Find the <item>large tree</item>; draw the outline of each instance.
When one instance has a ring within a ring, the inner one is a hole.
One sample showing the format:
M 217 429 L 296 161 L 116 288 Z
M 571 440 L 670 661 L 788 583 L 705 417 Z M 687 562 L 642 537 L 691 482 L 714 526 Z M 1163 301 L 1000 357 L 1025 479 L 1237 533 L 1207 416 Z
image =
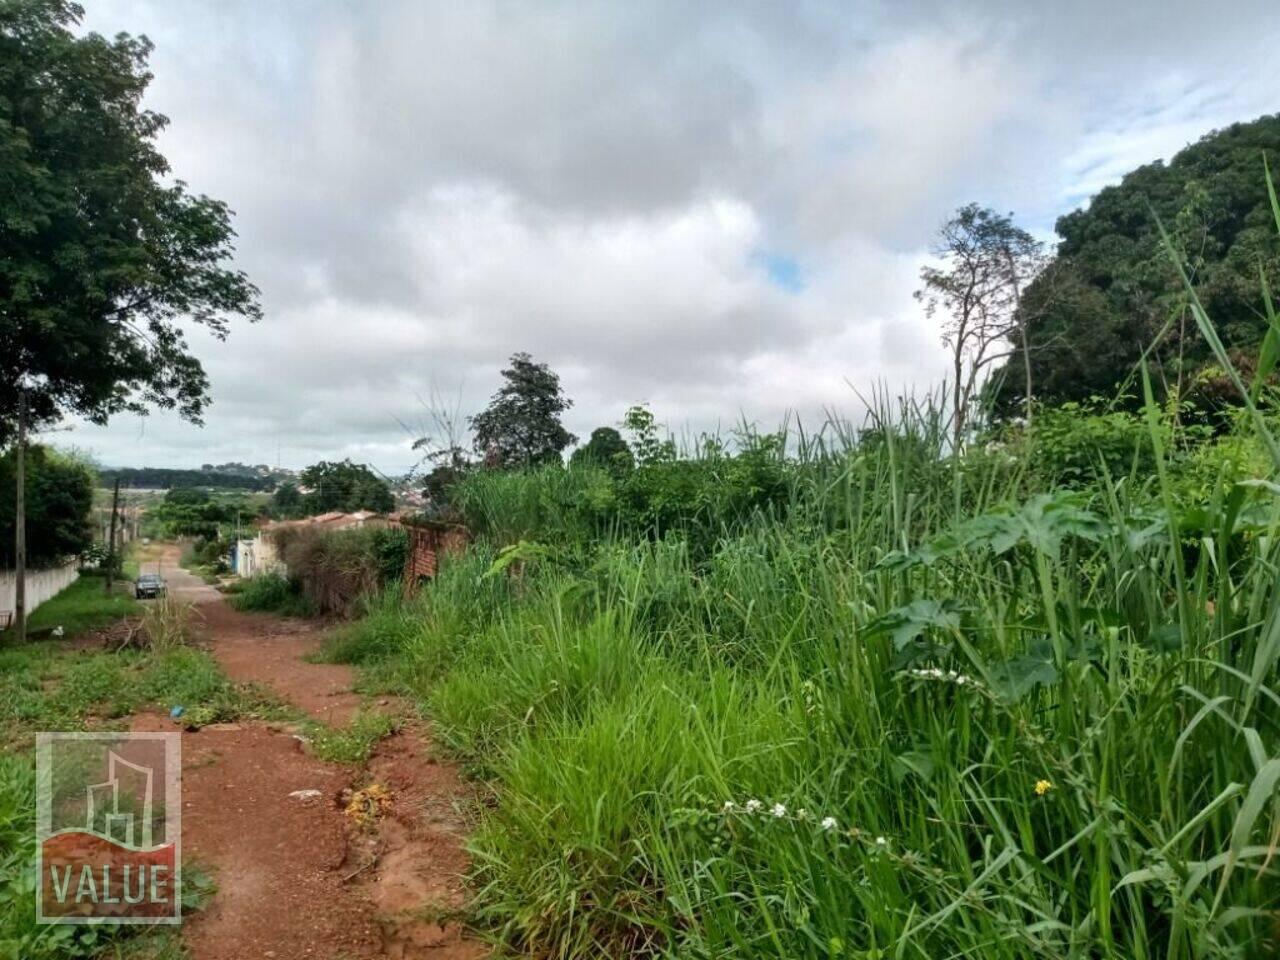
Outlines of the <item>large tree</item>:
M 968 406 L 990 365 L 1013 352 L 1008 341 L 1015 331 L 1014 320 L 1025 284 L 1041 268 L 1041 245 L 1028 233 L 1014 224 L 1011 217 L 971 203 L 959 209 L 941 228 L 932 251 L 941 265 L 928 265 L 921 269 L 922 288 L 915 293 L 931 317 L 941 315 L 943 339 L 952 357 L 952 426 L 954 441 L 958 447 L 964 435 Z M 1026 382 L 1032 380 L 1029 356 L 1026 362 Z M 1025 356 L 1029 348 L 1024 339 L 1020 345 Z
M 275 519 L 290 519 L 299 517 L 304 513 L 303 502 L 303 496 L 295 483 L 287 481 L 276 488 L 269 503 L 269 512 Z
M 181 323 L 185 318 L 224 338 L 229 316 L 259 317 L 257 291 L 244 274 L 229 267 L 233 237 L 228 207 L 175 181 L 154 142 L 168 120 L 140 106 L 151 76 L 146 66 L 152 44 L 144 37 L 77 34 L 82 8 L 66 0 L 5 0 L 0 3 L 0 442 L 13 431 L 21 384 L 35 423 L 75 413 L 99 424 L 121 410 L 144 412 L 150 406 L 173 407 L 197 423 L 207 402 L 208 381 L 199 361 L 189 353 Z
M 93 532 L 91 516 L 95 482 L 92 468 L 84 461 L 40 445 L 32 445 L 26 452 L 26 528 L 29 547 L 28 563 L 36 568 L 60 564 L 84 552 L 92 544 Z M 15 526 L 15 452 L 11 450 L 0 458 L 0 569 L 10 569 L 14 566 Z
M 1273 290 L 1280 288 L 1280 245 L 1263 175 L 1263 156 L 1270 156 L 1273 175 L 1280 160 L 1280 114 L 1215 131 L 1176 154 L 1167 164 L 1159 161 L 1137 169 L 1093 198 L 1088 206 L 1059 218 L 1056 228 L 1061 240 L 1054 263 L 1025 291 L 1020 321 L 1031 344 L 1030 356 L 1037 399 L 1049 401 L 1081 400 L 1095 394 L 1110 396 L 1132 375 L 1144 349 L 1161 387 L 1187 397 L 1198 384 L 1212 383 L 1216 366 L 1187 309 L 1186 291 L 1160 230 L 1162 225 L 1225 344 L 1236 351 L 1254 352 L 1267 328 L 1259 278 L 1264 272 Z M 1023 401 L 1021 378 L 1011 362 L 1001 383 L 1000 399 L 1012 410 Z
M 511 467 L 560 462 L 563 450 L 578 439 L 563 427 L 560 417 L 572 406 L 572 401 L 564 396 L 558 376 L 545 364 L 534 362 L 529 354 L 521 352 L 511 356 L 510 367 L 502 371 L 504 382 L 485 410 L 470 419 L 474 434 L 475 449 L 490 466 Z
M 365 510 L 382 513 L 394 510 L 395 500 L 387 483 L 364 464 L 355 464 L 350 459 L 339 462 L 322 461 L 305 469 L 299 477 L 300 484 L 306 491 L 301 499 L 304 512 L 312 515 L 335 511 L 350 512 Z

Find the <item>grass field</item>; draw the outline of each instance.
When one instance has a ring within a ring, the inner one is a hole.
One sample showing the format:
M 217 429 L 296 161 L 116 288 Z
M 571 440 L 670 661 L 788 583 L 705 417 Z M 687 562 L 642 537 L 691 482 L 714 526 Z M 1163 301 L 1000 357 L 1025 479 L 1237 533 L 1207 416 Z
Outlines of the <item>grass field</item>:
M 1260 957 L 1277 948 L 1280 817 L 1280 592 L 1280 509 L 1267 419 L 1209 449 L 1180 448 L 1153 410 L 1147 454 L 1135 450 L 1127 476 L 1108 475 L 1101 460 L 1088 484 L 1043 485 L 1034 468 L 1048 456 L 1030 446 L 941 455 L 936 416 L 900 417 L 886 442 L 830 449 L 803 462 L 780 460 L 784 506 L 722 520 L 717 536 L 584 534 L 566 485 L 562 470 L 488 477 L 467 496 L 501 498 L 484 516 L 512 518 L 409 603 L 392 594 L 372 602 L 367 617 L 333 638 L 330 656 L 367 665 L 370 679 L 419 698 L 445 743 L 492 789 L 493 803 L 473 841 L 478 921 L 507 946 L 532 956 L 813 957 Z M 1226 445 L 1249 447 L 1248 457 L 1226 456 Z
M 369 601 L 364 618 L 332 636 L 328 656 L 365 666 L 365 682 L 417 698 L 442 740 L 490 790 L 490 803 L 472 842 L 476 921 L 509 950 L 531 957 L 814 958 L 1111 958 L 1129 960 L 1266 957 L 1280 954 L 1280 409 L 1272 378 L 1280 355 L 1280 319 L 1262 290 L 1271 330 L 1249 375 L 1237 369 L 1187 280 L 1186 313 L 1234 390 L 1234 412 L 1157 401 L 1147 367 L 1133 373 L 1139 404 L 1078 404 L 1036 410 L 1034 423 L 990 423 L 956 450 L 944 398 L 892 401 L 878 396 L 864 430 L 833 422 L 817 432 L 704 439 L 683 457 L 650 433 L 633 435 L 634 467 L 472 471 L 452 494 L 479 540 L 411 601 L 397 589 Z
M 28 619 L 28 631 L 38 632 L 61 626 L 68 635 L 90 632 L 137 612 L 138 606 L 132 595 L 127 582 L 118 582 L 112 593 L 106 594 L 102 577 L 83 574 L 79 579 L 35 610 Z M 0 647 L 12 641 L 13 630 L 0 632 Z

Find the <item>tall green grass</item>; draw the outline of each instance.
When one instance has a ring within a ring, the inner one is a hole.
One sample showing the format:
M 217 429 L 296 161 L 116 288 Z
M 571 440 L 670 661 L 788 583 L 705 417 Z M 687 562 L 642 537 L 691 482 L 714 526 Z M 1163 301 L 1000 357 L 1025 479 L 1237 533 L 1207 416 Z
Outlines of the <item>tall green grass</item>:
M 235 609 L 245 612 L 275 613 L 282 616 L 299 617 L 312 616 L 315 612 L 314 606 L 304 595 L 298 585 L 279 573 L 271 572 L 252 577 L 243 582 L 239 590 L 230 596 L 230 603 Z
M 1198 448 L 1150 399 L 1143 417 L 1101 424 L 1106 440 L 1070 449 L 1070 422 L 1043 441 L 1021 431 L 956 454 L 938 405 L 878 403 L 871 431 L 855 434 L 839 426 L 789 446 L 785 497 L 756 510 L 700 511 L 697 542 L 681 529 L 584 526 L 555 504 L 599 480 L 562 471 L 480 475 L 463 496 L 492 542 L 451 563 L 412 602 L 385 596 L 335 644 L 335 655 L 371 666 L 420 698 L 446 744 L 492 787 L 492 802 L 472 841 L 478 922 L 515 951 L 538 957 L 653 955 L 687 958 L 1252 958 L 1280 951 L 1280 507 L 1274 418 L 1259 394 L 1233 434 Z M 493 563 L 494 548 L 520 540 L 520 563 Z M 1114 427 L 1132 437 L 1133 457 L 1116 448 Z
M 971 485 L 957 520 L 951 480 L 894 482 L 894 453 L 852 450 L 806 507 L 786 520 L 762 519 L 723 538 L 709 561 L 695 561 L 679 540 L 616 542 L 527 564 L 518 577 L 486 574 L 478 556 L 452 565 L 410 605 L 386 598 L 349 638 L 348 659 L 389 664 L 424 700 L 446 744 L 495 786 L 495 805 L 473 840 L 481 917 L 503 940 L 533 955 L 584 956 L 642 950 L 683 957 L 1024 956 L 1186 957 L 1263 955 L 1280 902 L 1274 862 L 1280 767 L 1277 499 L 1269 487 L 1222 484 L 1201 504 L 1163 503 L 1170 476 L 1102 482 L 1090 491 L 1007 499 L 1022 488 L 1012 475 Z

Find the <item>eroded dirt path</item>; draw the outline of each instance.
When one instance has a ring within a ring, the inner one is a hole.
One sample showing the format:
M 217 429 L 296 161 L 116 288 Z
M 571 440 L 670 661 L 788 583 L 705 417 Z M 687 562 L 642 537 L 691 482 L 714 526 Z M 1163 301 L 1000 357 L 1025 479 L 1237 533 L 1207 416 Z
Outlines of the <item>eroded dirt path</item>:
M 452 767 L 435 761 L 426 732 L 411 724 L 380 744 L 364 770 L 324 762 L 311 755 L 297 729 L 278 724 L 215 724 L 183 737 L 184 857 L 211 868 L 218 890 L 203 911 L 186 921 L 183 932 L 194 960 L 362 960 L 366 958 L 469 960 L 487 955 L 483 946 L 465 938 L 453 917 L 464 902 L 466 788 Z M 349 667 L 305 662 L 322 645 L 322 631 L 309 624 L 234 611 L 219 593 L 177 566 L 177 548 L 166 547 L 157 559 L 172 594 L 196 603 L 212 653 L 233 680 L 258 684 L 331 728 L 347 725 L 363 700 L 352 689 L 354 674 Z M 358 827 L 343 811 L 352 790 L 375 783 L 387 788 L 393 803 L 375 826 Z M 137 718 L 138 729 L 174 729 L 168 717 L 153 715 Z
M 263 615 L 243 615 L 221 600 L 199 605 L 203 621 L 203 627 L 211 639 L 212 651 L 226 674 L 237 683 L 256 683 L 268 688 L 278 697 L 328 726 L 341 727 L 348 725 L 362 705 L 363 697 L 353 692 L 354 674 L 352 667 L 336 664 L 309 663 L 304 659 L 315 653 L 322 645 L 322 635 L 315 626 L 304 621 L 291 621 Z
M 186 919 L 183 933 L 194 960 L 249 960 L 259 958 L 370 958 L 382 955 L 377 919 L 371 903 L 341 882 L 348 849 L 345 820 L 335 804 L 352 777 L 350 772 L 307 756 L 297 741 L 258 725 L 227 724 L 210 727 L 183 736 L 183 860 L 211 871 L 218 890 L 202 911 Z M 138 729 L 174 729 L 166 716 L 139 717 Z M 309 801 L 290 795 L 299 789 L 320 791 Z

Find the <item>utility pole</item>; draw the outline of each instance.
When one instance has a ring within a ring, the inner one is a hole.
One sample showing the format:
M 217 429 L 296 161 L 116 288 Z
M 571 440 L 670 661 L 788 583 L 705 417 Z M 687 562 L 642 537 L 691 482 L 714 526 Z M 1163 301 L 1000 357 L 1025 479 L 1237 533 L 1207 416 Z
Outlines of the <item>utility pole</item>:
M 16 497 L 15 512 L 15 634 L 18 644 L 26 641 L 26 538 L 25 515 L 25 462 L 27 403 L 25 384 L 21 379 L 18 384 L 18 430 L 15 460 Z
M 116 540 L 120 487 L 120 479 L 117 475 L 114 484 L 107 561 L 107 568 L 105 580 L 105 590 L 108 595 L 112 592 L 116 559 Z

